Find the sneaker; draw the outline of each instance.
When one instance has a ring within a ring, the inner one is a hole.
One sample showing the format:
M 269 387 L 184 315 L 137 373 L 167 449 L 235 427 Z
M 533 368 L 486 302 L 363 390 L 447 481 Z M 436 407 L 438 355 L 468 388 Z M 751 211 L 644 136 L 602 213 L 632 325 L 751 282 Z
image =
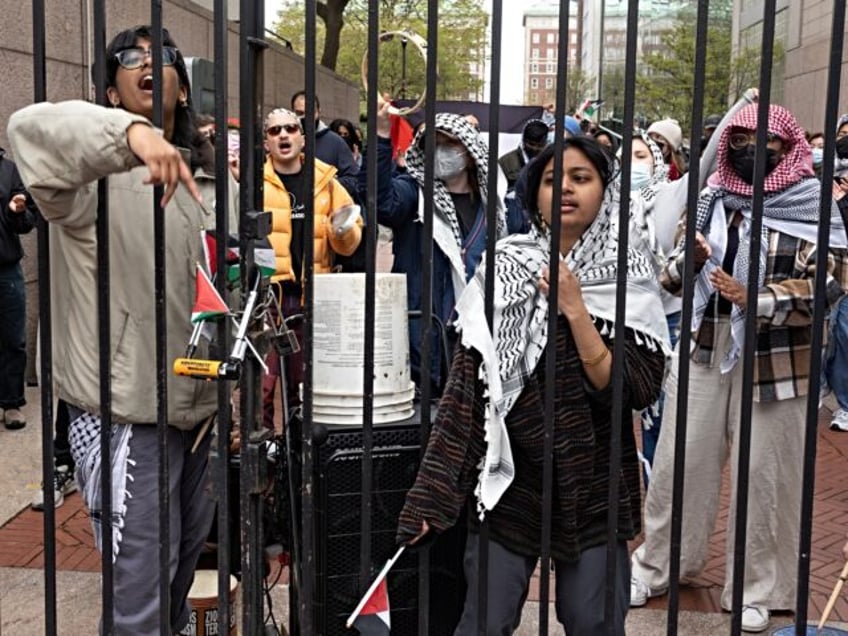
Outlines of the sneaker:
M 77 490 L 77 485 L 74 479 L 73 474 L 67 465 L 56 466 L 54 473 L 54 509 L 63 505 L 65 495 L 69 495 Z M 42 487 L 38 492 L 30 506 L 35 510 L 40 511 L 44 509 L 44 494 Z
M 830 429 L 836 431 L 848 431 L 848 411 L 841 408 L 839 408 L 834 412 L 830 427 Z
M 26 424 L 26 419 L 19 409 L 15 408 L 13 409 L 6 409 L 4 413 L 4 420 L 5 428 L 11 430 L 16 430 L 24 428 Z
M 630 607 L 640 607 L 644 606 L 649 598 L 664 595 L 668 588 L 655 589 L 651 589 L 649 585 L 635 575 L 631 575 L 630 590 Z
M 743 605 L 741 624 L 742 631 L 752 633 L 758 633 L 764 631 L 768 628 L 770 616 L 769 610 L 763 607 L 754 605 Z

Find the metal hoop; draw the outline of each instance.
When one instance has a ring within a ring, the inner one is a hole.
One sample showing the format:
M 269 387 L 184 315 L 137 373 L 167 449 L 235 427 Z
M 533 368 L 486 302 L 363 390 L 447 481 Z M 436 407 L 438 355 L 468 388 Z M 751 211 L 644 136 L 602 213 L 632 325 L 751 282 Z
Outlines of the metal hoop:
M 427 44 L 426 40 L 414 32 L 407 30 L 389 31 L 381 33 L 379 39 L 380 43 L 392 41 L 395 36 L 413 44 L 420 54 L 426 66 L 427 58 Z M 405 116 L 413 113 L 421 109 L 426 97 L 427 89 L 425 85 L 424 90 L 415 104 L 410 107 L 398 108 L 394 106 L 390 106 L 388 110 L 390 114 Z M 367 60 L 368 55 L 367 49 L 363 56 L 361 64 L 361 79 L 363 86 L 367 93 L 368 85 Z

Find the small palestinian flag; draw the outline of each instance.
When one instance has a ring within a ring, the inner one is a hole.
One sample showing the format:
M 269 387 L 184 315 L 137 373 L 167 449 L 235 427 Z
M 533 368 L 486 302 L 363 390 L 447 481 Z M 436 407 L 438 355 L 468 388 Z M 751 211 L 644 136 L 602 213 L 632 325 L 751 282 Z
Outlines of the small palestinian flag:
M 366 603 L 360 613 L 353 622 L 353 626 L 364 636 L 389 636 L 391 624 L 386 579 L 383 578 Z
M 273 248 L 269 240 L 266 238 L 254 241 L 254 261 L 262 276 L 268 277 L 275 273 L 276 267 L 276 260 Z M 235 234 L 228 234 L 225 252 L 225 261 L 227 265 L 227 275 L 226 279 L 229 284 L 238 284 L 240 276 L 239 262 L 240 248 L 239 237 Z M 217 270 L 216 250 L 217 242 L 217 234 L 213 231 L 201 230 L 201 242 L 208 271 L 214 276 Z
M 398 549 L 394 556 L 388 560 L 346 622 L 348 628 L 355 627 L 363 636 L 390 636 L 390 613 L 386 578 L 389 571 L 403 553 L 406 546 L 402 545 Z
M 229 309 L 224 301 L 200 264 L 198 262 L 196 274 L 196 297 L 191 317 L 191 322 L 196 323 L 223 316 L 229 313 Z

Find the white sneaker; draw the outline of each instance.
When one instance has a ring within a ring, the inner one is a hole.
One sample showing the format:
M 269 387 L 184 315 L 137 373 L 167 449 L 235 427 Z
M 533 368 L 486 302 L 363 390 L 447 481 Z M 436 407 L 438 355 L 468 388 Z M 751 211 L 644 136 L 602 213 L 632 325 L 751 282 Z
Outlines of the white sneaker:
M 830 427 L 831 430 L 844 432 L 848 430 L 848 411 L 841 408 L 839 408 L 834 412 Z
M 61 465 L 54 468 L 54 508 L 58 508 L 63 505 L 65 496 L 77 491 L 77 485 L 75 481 L 74 476 L 67 465 Z M 30 506 L 35 510 L 40 511 L 44 509 L 44 495 L 42 486 L 38 491 Z
M 758 633 L 764 631 L 768 628 L 770 616 L 769 610 L 763 607 L 754 605 L 743 605 L 741 624 L 742 631 L 752 633 Z
M 648 584 L 632 573 L 630 585 L 630 607 L 640 607 L 644 606 L 649 598 L 664 595 L 668 588 L 656 589 L 651 589 Z

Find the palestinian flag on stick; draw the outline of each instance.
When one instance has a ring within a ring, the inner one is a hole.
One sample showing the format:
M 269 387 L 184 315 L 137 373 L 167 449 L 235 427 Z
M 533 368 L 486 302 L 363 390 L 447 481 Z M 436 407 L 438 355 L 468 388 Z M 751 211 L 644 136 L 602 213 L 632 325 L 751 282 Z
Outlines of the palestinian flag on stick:
M 274 251 L 268 239 L 254 240 L 254 261 L 262 276 L 268 277 L 275 273 L 276 267 L 276 260 Z M 228 283 L 239 282 L 239 261 L 240 249 L 238 236 L 234 234 L 228 234 L 225 255 L 225 261 L 227 265 L 227 275 L 226 279 Z M 208 270 L 213 277 L 217 270 L 216 250 L 217 236 L 215 232 L 205 230 L 201 230 L 202 247 Z
M 392 558 L 388 560 L 361 600 L 356 608 L 347 620 L 346 624 L 348 628 L 355 627 L 364 636 L 390 636 L 390 615 L 386 576 L 391 568 L 404 551 L 406 546 L 402 545 Z
M 197 263 L 196 274 L 196 297 L 191 317 L 191 322 L 196 323 L 223 316 L 229 314 L 229 308 L 221 297 L 204 270 L 200 263 Z
M 578 116 L 581 118 L 593 118 L 599 111 L 600 107 L 604 102 L 604 100 L 598 99 L 592 100 L 587 98 L 583 103 L 578 111 Z

